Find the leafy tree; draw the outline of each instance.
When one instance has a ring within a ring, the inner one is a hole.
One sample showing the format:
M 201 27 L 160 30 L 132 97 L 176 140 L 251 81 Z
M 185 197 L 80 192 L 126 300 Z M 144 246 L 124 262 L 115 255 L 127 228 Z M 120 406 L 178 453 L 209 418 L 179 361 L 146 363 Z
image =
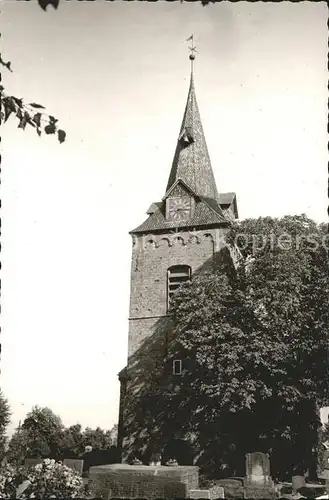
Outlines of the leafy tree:
M 328 365 L 326 357 L 329 336 L 328 309 L 327 305 L 329 288 L 326 226 L 319 225 L 303 216 L 288 217 L 280 219 L 265 218 L 244 221 L 232 229 L 227 241 L 239 245 L 243 260 L 234 275 L 226 275 L 221 268 L 211 272 L 200 269 L 190 282 L 181 287 L 174 296 L 171 316 L 172 326 L 167 335 L 169 342 L 165 370 L 160 360 L 156 370 L 148 370 L 143 389 L 139 394 L 140 404 L 145 422 L 159 422 L 161 413 L 162 429 L 157 429 L 157 434 L 167 435 L 176 431 L 191 436 L 201 464 L 218 469 L 218 463 L 229 463 L 233 472 L 244 473 L 244 456 L 246 452 L 257 451 L 271 452 L 275 473 L 304 469 L 310 464 L 319 426 L 318 406 L 328 404 Z M 174 359 L 183 359 L 183 375 L 173 375 L 172 363 Z M 141 420 L 135 412 L 135 423 L 140 425 Z M 138 404 L 133 409 L 138 413 Z
M 6 122 L 10 116 L 15 116 L 18 120 L 18 128 L 24 129 L 28 126 L 33 127 L 39 136 L 43 132 L 48 135 L 51 134 L 57 134 L 57 137 L 60 143 L 65 142 L 66 132 L 58 128 L 57 124 L 58 120 L 52 116 L 46 114 L 44 106 L 36 103 L 24 103 L 22 99 L 11 95 L 7 93 L 3 85 L 0 85 L 1 113 L 0 111 L 1 122 Z M 5 62 L 0 55 L 0 64 L 12 73 L 11 62 Z
M 92 446 L 93 450 L 104 450 L 109 448 L 112 444 L 112 440 L 111 436 L 110 431 L 105 431 L 98 427 L 94 430 L 88 427 L 87 427 L 83 434 L 83 440 L 84 446 L 88 445 Z
M 84 448 L 83 441 L 83 437 L 82 428 L 80 424 L 76 424 L 64 429 L 61 442 L 60 444 L 61 454 L 64 458 L 73 458 L 77 457 L 82 453 Z
M 6 444 L 6 429 L 9 423 L 10 423 L 11 411 L 7 400 L 4 396 L 1 390 L 0 391 L 0 461 L 3 457 L 5 452 Z
M 27 454 L 27 451 L 29 447 L 29 436 L 27 431 L 19 428 L 14 432 L 9 441 L 8 448 L 6 455 L 8 462 L 14 464 L 21 465 L 24 463 L 24 459 Z
M 46 407 L 40 408 L 42 407 L 35 406 L 27 415 L 22 425 L 22 429 L 27 432 L 28 448 L 27 452 L 30 457 L 55 457 L 60 453 L 60 449 L 63 436 L 64 427 L 59 416 L 55 415 L 52 410 Z
M 83 432 L 80 424 L 77 424 L 64 429 L 61 445 L 61 454 L 66 458 L 73 457 L 77 457 L 83 454 L 86 446 L 91 446 L 94 452 L 108 450 L 114 443 L 113 430 L 109 431 L 105 431 L 98 427 L 94 429 L 87 427 Z
M 65 428 L 59 416 L 55 415 L 53 411 L 46 407 L 42 407 L 35 406 L 27 415 L 21 427 L 15 431 L 9 442 L 7 456 L 9 462 L 19 464 L 23 462 L 25 457 L 37 457 L 61 459 L 68 458 L 76 458 L 82 456 L 87 445 L 91 445 L 94 452 L 109 450 L 113 443 L 113 431 L 105 431 L 98 427 L 94 430 L 87 427 L 83 432 L 80 424 L 76 424 L 69 427 Z

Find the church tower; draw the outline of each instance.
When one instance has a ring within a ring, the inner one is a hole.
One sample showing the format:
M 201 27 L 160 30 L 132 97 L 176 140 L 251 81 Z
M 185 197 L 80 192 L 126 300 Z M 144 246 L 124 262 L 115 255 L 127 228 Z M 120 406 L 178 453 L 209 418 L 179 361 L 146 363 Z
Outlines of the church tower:
M 159 322 L 167 316 L 172 295 L 183 281 L 193 279 L 193 274 L 216 257 L 225 246 L 224 237 L 233 219 L 238 217 L 235 193 L 219 193 L 217 187 L 208 151 L 196 98 L 193 70 L 194 52 L 193 45 L 190 56 L 191 66 L 190 82 L 186 104 L 167 185 L 162 200 L 152 203 L 147 212 L 147 219 L 130 233 L 132 237 L 131 290 L 130 299 L 128 351 L 127 368 L 119 374 L 121 385 L 119 429 L 119 447 L 125 434 L 125 400 L 128 396 L 129 388 L 125 375 L 137 353 L 143 351 L 146 341 L 152 337 Z
M 218 194 L 197 103 L 192 68 L 187 101 L 166 190 L 162 200 L 151 204 L 147 212 L 148 218 L 131 232 L 133 244 L 132 254 L 128 357 L 132 355 L 141 345 L 144 339 L 151 335 L 155 324 L 159 319 L 167 314 L 171 295 L 181 282 L 189 278 L 192 274 L 218 251 L 223 241 L 223 233 L 230 223 L 231 219 L 237 217 L 236 197 L 234 193 Z

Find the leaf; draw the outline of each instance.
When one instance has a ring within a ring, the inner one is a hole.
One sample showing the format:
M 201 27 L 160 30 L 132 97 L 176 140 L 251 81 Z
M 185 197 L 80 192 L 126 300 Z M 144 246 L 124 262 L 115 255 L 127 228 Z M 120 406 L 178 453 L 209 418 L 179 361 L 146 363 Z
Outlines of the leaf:
M 4 116 L 4 121 L 6 122 L 13 111 L 11 104 L 10 106 L 10 101 L 6 100 L 3 100 Z
M 54 124 L 47 124 L 49 125 L 45 126 L 44 130 L 47 135 L 52 134 L 54 134 L 56 132 L 56 128 Z
M 49 123 L 51 124 L 55 124 L 57 122 L 59 122 L 57 121 L 59 120 L 54 117 L 50 115 L 49 118 Z
M 17 98 L 13 96 L 10 98 L 21 108 L 23 107 L 23 103 L 22 99 Z
M 35 103 L 29 103 L 29 106 L 32 106 L 34 108 L 41 109 L 45 109 L 45 107 L 39 104 Z
M 4 102 L 5 100 L 6 104 L 11 111 L 16 112 L 17 107 L 16 106 L 14 101 L 12 97 L 9 96 L 2 101 Z
M 36 125 L 33 121 L 30 115 L 26 110 L 24 114 L 24 115 L 27 121 L 27 123 L 33 127 L 36 127 Z
M 41 119 L 41 113 L 36 113 L 33 117 L 32 119 L 35 124 L 39 127 L 40 127 Z
M 11 63 L 10 61 L 6 63 L 3 60 L 0 54 L 0 64 L 1 64 L 7 68 L 11 73 L 12 71 L 11 67 Z
M 24 130 L 26 126 L 28 120 L 27 119 L 26 115 L 24 113 L 24 116 L 22 116 L 19 123 L 18 128 L 22 128 Z
M 58 135 L 58 139 L 60 143 L 63 143 L 65 140 L 66 136 L 66 132 L 60 129 L 59 129 L 57 133 Z

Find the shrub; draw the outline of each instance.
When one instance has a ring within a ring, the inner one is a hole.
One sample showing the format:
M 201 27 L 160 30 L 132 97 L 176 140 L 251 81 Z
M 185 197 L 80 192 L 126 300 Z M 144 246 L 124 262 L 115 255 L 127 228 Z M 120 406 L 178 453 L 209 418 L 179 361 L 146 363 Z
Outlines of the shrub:
M 75 498 L 84 496 L 84 487 L 82 478 L 73 470 L 61 464 L 49 459 L 45 459 L 42 463 L 27 469 L 22 467 L 17 467 L 7 464 L 0 472 L 0 498 L 14 498 L 29 499 L 36 498 L 40 499 L 47 498 Z

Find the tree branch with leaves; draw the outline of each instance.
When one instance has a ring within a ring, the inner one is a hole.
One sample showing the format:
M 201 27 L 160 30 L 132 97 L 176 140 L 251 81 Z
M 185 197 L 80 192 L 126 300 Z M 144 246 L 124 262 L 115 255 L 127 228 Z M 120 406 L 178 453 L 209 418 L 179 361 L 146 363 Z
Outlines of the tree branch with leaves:
M 66 132 L 58 127 L 56 118 L 50 115 L 45 112 L 45 107 L 36 103 L 25 103 L 22 98 L 18 98 L 7 93 L 3 85 L 0 85 L 1 111 L 0 110 L 1 122 L 6 123 L 10 116 L 15 116 L 18 121 L 18 128 L 25 130 L 26 126 L 34 128 L 39 136 L 43 133 L 50 135 L 57 134 L 58 142 L 63 143 L 66 137 Z M 11 61 L 5 62 L 0 55 L 0 65 L 4 66 L 8 71 L 12 72 Z

